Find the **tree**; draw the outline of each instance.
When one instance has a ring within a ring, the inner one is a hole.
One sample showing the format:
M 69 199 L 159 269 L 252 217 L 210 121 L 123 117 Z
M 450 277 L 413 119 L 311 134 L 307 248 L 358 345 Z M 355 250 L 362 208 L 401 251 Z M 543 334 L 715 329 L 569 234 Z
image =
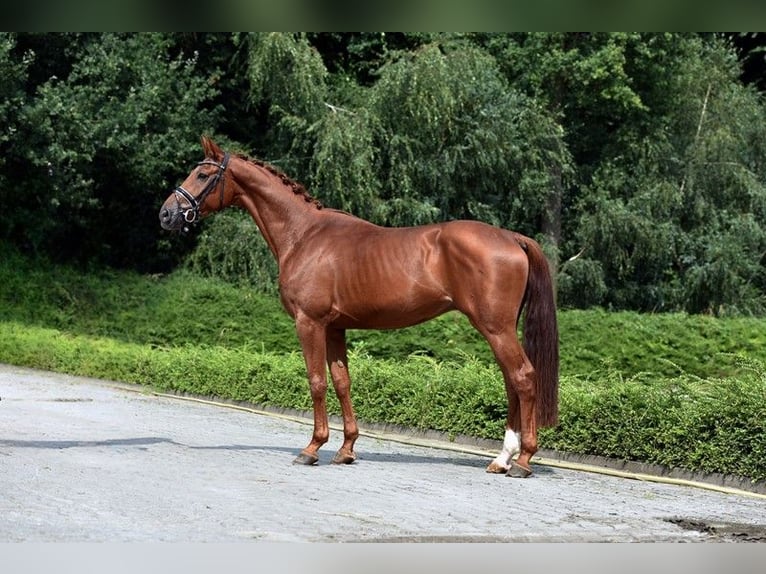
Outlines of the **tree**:
M 292 177 L 307 183 L 309 176 L 309 166 L 314 140 L 310 127 L 325 113 L 328 93 L 327 71 L 318 52 L 311 46 L 303 33 L 255 33 L 248 36 L 249 48 L 249 59 L 248 74 L 250 84 L 249 98 L 252 104 L 265 119 L 267 127 L 261 141 L 262 148 L 269 151 L 268 159 Z
M 607 288 L 602 302 L 616 307 L 659 310 L 682 309 L 692 312 L 763 311 L 764 257 L 766 250 L 763 222 L 764 208 L 764 109 L 754 90 L 739 83 L 739 65 L 730 45 L 716 37 L 666 35 L 640 46 L 630 64 L 646 109 L 620 128 L 615 139 L 615 152 L 595 166 L 592 180 L 586 184 L 577 208 L 579 215 L 576 241 L 587 248 L 589 258 L 597 260 Z
M 382 198 L 394 205 L 401 200 L 434 206 L 438 219 L 463 218 L 479 219 L 532 233 L 537 229 L 536 215 L 544 211 L 544 197 L 541 191 L 541 169 L 548 170 L 548 162 L 556 163 L 563 172 L 567 170 L 568 155 L 561 145 L 561 132 L 550 116 L 532 101 L 509 85 L 488 52 L 457 37 L 448 36 L 393 61 L 381 69 L 380 78 L 372 88 L 371 107 L 380 123 L 382 133 L 380 178 L 383 183 Z M 390 223 L 404 223 L 393 218 Z
M 550 150 L 541 161 L 548 167 L 543 198 L 544 207 L 538 224 L 549 246 L 549 254 L 557 270 L 559 252 L 572 249 L 563 244 L 572 231 L 567 226 L 580 193 L 580 182 L 588 180 L 601 154 L 609 155 L 609 146 L 618 128 L 643 110 L 644 106 L 627 69 L 630 52 L 643 40 L 639 34 L 543 33 L 481 34 L 473 38 L 492 53 L 511 84 L 529 95 L 555 123 L 561 135 L 548 138 L 549 144 L 534 146 L 542 152 Z
M 14 51 L 16 44 L 15 35 L 3 32 L 0 36 L 0 71 L 3 81 L 0 85 L 0 199 L 4 205 L 14 204 L 19 200 L 15 197 L 14 188 L 20 183 L 13 178 L 7 177 L 6 157 L 10 148 L 18 137 L 19 125 L 21 121 L 19 112 L 25 100 L 24 88 L 27 78 L 27 69 L 30 56 L 26 54 L 16 55 Z M 16 240 L 19 228 L 23 221 L 23 214 L 19 209 L 10 210 L 6 209 L 0 220 L 0 238 L 7 240 Z
M 670 119 L 677 125 L 686 127 L 686 138 L 679 143 L 681 163 L 679 192 L 682 208 L 679 219 L 684 238 L 678 270 L 683 278 L 681 303 L 688 311 L 720 313 L 732 310 L 744 312 L 763 312 L 766 308 L 766 259 L 766 159 L 766 112 L 754 88 L 743 86 L 739 80 L 741 69 L 735 52 L 727 41 L 717 39 L 702 45 L 698 58 L 687 61 L 681 88 L 687 95 L 691 113 L 684 114 L 682 106 Z
M 23 232 L 32 248 L 66 259 L 97 260 L 119 266 L 150 268 L 161 261 L 147 256 L 161 240 L 155 214 L 166 191 L 170 189 L 179 165 L 186 165 L 199 155 L 199 134 L 213 131 L 213 114 L 201 106 L 215 91 L 203 77 L 194 76 L 196 61 L 193 54 L 171 57 L 173 38 L 162 34 L 102 34 L 88 36 L 75 56 L 69 74 L 63 78 L 52 76 L 38 87 L 34 98 L 28 101 L 21 111 L 20 135 L 8 151 L 14 169 L 20 176 L 24 210 L 28 216 Z
M 762 35 L 667 33 L 484 33 L 30 34 L 0 34 L 0 126 L 0 200 L 14 208 L 0 211 L 0 240 L 63 258 L 148 269 L 172 267 L 195 242 L 197 231 L 183 239 L 162 234 L 156 224 L 157 205 L 188 164 L 199 159 L 199 135 L 212 134 L 230 151 L 247 150 L 283 170 L 326 204 L 386 225 L 411 225 L 455 218 L 481 219 L 532 235 L 542 242 L 557 271 L 560 305 L 722 313 L 766 311 L 765 233 L 766 133 L 758 64 L 743 71 L 742 64 L 762 63 Z M 261 276 L 272 272 L 249 257 L 240 219 L 212 218 L 203 224 L 204 252 L 196 261 L 214 261 L 225 246 L 212 245 L 228 237 L 238 247 L 243 266 Z

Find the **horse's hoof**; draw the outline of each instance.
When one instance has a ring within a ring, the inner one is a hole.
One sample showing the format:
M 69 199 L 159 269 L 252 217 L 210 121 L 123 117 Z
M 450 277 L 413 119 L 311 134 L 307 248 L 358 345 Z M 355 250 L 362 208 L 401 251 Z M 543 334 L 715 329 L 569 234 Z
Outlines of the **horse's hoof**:
M 509 466 L 504 466 L 500 464 L 495 461 L 493 461 L 487 466 L 486 471 L 488 473 L 499 474 L 503 474 L 509 471 Z
M 352 452 L 350 453 L 346 452 L 338 451 L 334 457 L 332 461 L 335 464 L 349 464 L 353 463 L 356 459 L 356 454 Z
M 309 466 L 317 463 L 319 459 L 318 455 L 314 455 L 302 452 L 293 460 L 293 464 Z
M 532 474 L 532 470 L 526 467 L 522 466 L 515 461 L 511 461 L 511 465 L 506 474 L 506 476 L 514 478 L 527 478 Z

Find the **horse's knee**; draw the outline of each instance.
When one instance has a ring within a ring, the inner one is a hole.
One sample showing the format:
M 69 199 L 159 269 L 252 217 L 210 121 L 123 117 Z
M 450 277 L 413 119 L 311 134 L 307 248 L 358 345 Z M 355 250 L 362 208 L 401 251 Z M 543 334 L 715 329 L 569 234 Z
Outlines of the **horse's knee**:
M 309 380 L 310 393 L 313 399 L 321 399 L 325 397 L 327 392 L 327 383 L 326 378 L 319 376 L 311 376 Z

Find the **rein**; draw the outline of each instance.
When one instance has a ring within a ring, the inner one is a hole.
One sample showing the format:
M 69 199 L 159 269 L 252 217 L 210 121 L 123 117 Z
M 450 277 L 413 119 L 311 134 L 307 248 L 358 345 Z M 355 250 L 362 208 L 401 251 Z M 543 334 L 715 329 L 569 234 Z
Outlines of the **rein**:
M 196 222 L 200 219 L 200 207 L 208 195 L 215 190 L 220 181 L 220 210 L 224 205 L 224 194 L 225 180 L 223 176 L 228 165 L 230 155 L 226 152 L 221 163 L 210 160 L 201 161 L 196 165 L 214 165 L 218 167 L 218 171 L 212 179 L 207 184 L 196 198 L 187 190 L 180 185 L 174 189 L 174 193 L 181 196 L 190 206 L 182 211 L 184 219 L 188 224 L 192 224 Z

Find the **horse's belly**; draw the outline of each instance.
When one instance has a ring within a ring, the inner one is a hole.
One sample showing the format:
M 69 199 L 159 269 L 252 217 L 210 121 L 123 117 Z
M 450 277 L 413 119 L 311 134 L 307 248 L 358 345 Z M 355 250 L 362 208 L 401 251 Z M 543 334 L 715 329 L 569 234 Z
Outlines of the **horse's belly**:
M 343 328 L 368 329 L 390 329 L 406 327 L 423 322 L 448 311 L 454 309 L 452 299 L 442 293 L 426 290 L 415 290 L 408 293 L 377 293 L 372 289 L 357 301 L 352 303 L 346 300 L 345 304 L 341 303 L 337 306 L 338 317 L 334 324 Z

